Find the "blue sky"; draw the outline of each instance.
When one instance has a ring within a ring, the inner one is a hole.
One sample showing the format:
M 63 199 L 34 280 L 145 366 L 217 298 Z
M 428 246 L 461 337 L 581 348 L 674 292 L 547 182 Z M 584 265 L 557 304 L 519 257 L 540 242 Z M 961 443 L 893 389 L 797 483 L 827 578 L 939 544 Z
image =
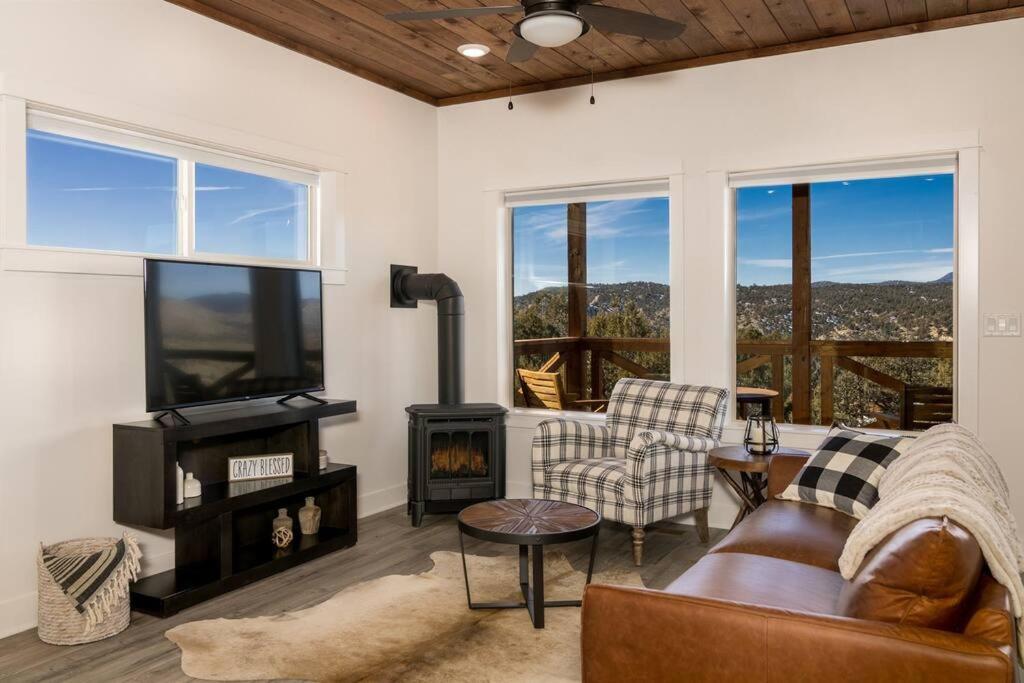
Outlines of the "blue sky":
M 822 183 L 811 186 L 812 260 L 812 280 L 860 283 L 893 280 L 931 281 L 953 271 L 953 175 L 937 175 Z M 737 197 L 737 279 L 741 285 L 791 283 L 791 190 L 789 186 L 742 188 Z
M 587 203 L 587 253 L 588 283 L 609 283 L 639 281 L 669 282 L 669 219 L 667 198 L 648 198 Z M 519 295 L 552 286 L 565 286 L 567 282 L 567 210 L 565 204 L 519 207 L 513 211 L 514 294 Z
M 176 250 L 177 200 L 177 163 L 172 158 L 31 130 L 27 140 L 28 170 L 28 235 L 30 244 L 163 254 L 173 254 Z M 196 163 L 196 249 L 208 253 L 291 259 L 306 258 L 308 188 L 302 184 Z

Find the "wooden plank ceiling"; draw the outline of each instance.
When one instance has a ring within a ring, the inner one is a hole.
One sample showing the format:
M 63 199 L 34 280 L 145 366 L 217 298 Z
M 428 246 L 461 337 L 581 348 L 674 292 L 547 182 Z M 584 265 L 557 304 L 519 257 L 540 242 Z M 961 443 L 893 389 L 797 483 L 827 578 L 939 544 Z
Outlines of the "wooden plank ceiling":
M 1001 20 L 1024 17 L 1024 0 L 602 0 L 602 4 L 651 13 L 681 22 L 686 27 L 681 36 L 670 41 L 651 41 L 592 30 L 576 41 L 557 49 L 540 49 L 532 60 L 512 65 L 503 61 L 518 15 L 497 15 L 427 21 L 393 22 L 384 15 L 397 12 L 514 4 L 511 0 L 170 0 L 168 1 L 421 100 L 439 106 L 583 84 L 615 79 Z M 489 45 L 492 53 L 474 61 L 461 56 L 455 48 L 468 42 Z

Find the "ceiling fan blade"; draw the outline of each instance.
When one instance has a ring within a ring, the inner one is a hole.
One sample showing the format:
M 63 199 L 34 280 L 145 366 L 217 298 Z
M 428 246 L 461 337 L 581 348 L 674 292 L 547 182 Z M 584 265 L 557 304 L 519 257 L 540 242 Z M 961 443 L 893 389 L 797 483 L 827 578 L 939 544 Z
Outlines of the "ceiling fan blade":
M 520 4 L 510 6 L 502 6 L 461 8 L 431 11 L 415 12 L 403 12 L 386 15 L 388 19 L 395 21 L 427 20 L 499 14 L 522 12 L 523 8 Z
M 510 63 L 514 63 L 526 61 L 533 57 L 538 48 L 538 46 L 517 35 L 511 45 L 506 56 L 506 61 Z
M 669 40 L 680 35 L 684 28 L 682 24 L 649 14 L 600 5 L 580 4 L 577 9 L 578 15 L 599 31 L 631 35 L 648 39 Z

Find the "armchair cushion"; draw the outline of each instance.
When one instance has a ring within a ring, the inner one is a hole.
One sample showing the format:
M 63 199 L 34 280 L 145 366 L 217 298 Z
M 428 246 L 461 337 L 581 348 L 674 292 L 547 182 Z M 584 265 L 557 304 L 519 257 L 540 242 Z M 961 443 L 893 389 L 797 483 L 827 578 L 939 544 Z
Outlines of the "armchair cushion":
M 553 466 L 548 473 L 548 484 L 551 488 L 581 495 L 595 499 L 622 501 L 624 497 L 624 488 L 626 476 L 626 460 L 614 458 L 597 458 L 563 461 Z

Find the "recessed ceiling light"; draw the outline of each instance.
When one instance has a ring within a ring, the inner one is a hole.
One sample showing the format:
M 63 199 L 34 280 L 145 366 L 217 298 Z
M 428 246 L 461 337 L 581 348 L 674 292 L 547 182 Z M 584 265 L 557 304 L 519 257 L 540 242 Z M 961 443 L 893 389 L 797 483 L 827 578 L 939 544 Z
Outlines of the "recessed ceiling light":
M 490 48 L 488 46 L 480 44 L 464 44 L 457 47 L 458 52 L 464 56 L 473 59 L 482 57 L 486 55 L 490 52 Z

